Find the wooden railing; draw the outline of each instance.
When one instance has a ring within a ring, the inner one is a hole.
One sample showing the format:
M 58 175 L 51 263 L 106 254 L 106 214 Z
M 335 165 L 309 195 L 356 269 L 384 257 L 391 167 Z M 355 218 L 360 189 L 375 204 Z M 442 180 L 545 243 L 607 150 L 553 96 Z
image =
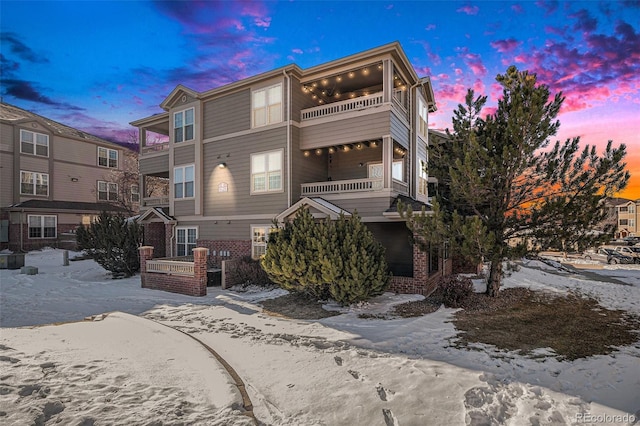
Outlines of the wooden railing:
M 301 111 L 302 116 L 302 120 L 314 119 L 350 111 L 355 111 L 373 107 L 383 104 L 383 96 L 382 91 L 374 94 L 355 98 L 344 101 L 336 102 L 316 107 L 305 109 Z
M 301 185 L 302 195 L 308 195 L 331 194 L 355 192 L 374 191 L 383 189 L 383 181 L 379 178 L 370 179 L 369 177 L 365 179 L 360 179 L 336 181 L 331 181 L 307 183 Z
M 154 273 L 161 273 L 175 275 L 194 276 L 194 261 L 178 261 L 157 259 L 155 260 L 147 260 L 146 267 L 147 272 Z
M 145 207 L 157 207 L 168 206 L 169 204 L 169 198 L 170 197 L 167 196 L 163 197 L 155 197 L 143 198 L 142 201 L 142 206 Z
M 165 142 L 163 143 L 157 143 L 143 146 L 142 149 L 142 154 L 156 152 L 165 151 L 169 149 L 169 142 Z
M 408 184 L 404 182 L 393 179 L 392 182 L 392 187 L 394 191 L 401 193 L 407 193 L 408 191 Z

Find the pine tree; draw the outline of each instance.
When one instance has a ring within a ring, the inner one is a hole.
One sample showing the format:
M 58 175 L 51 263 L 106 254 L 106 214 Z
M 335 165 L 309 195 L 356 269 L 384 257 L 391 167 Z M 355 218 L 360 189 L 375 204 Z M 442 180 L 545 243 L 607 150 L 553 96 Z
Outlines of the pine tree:
M 526 245 L 509 246 L 509 241 L 518 238 L 531 238 L 546 243 L 554 242 L 566 248 L 574 244 L 593 242 L 591 229 L 604 215 L 604 199 L 625 187 L 629 178 L 623 160 L 626 154 L 626 147 L 613 148 L 610 142 L 603 156 L 599 157 L 594 148 L 586 146 L 579 156 L 579 138 L 569 139 L 562 143 L 558 141 L 552 149 L 545 151 L 560 125 L 556 118 L 564 99 L 558 94 L 551 98 L 549 88 L 537 82 L 537 76 L 510 66 L 504 75 L 498 75 L 496 79 L 504 89 L 496 111 L 482 119 L 480 113 L 486 102 L 486 96 L 476 96 L 472 90 L 468 91 L 465 101 L 454 113 L 452 133 L 448 133 L 452 143 L 429 147 L 430 161 L 435 162 L 429 172 L 439 180 L 439 191 L 436 195 L 443 211 L 435 220 L 443 222 L 422 227 L 409 216 L 408 223 L 425 241 L 438 228 L 442 238 L 449 238 L 478 260 L 482 258 L 490 261 L 487 294 L 497 297 L 501 281 L 503 260 L 521 255 L 529 249 Z
M 100 265 L 112 273 L 113 277 L 129 277 L 136 273 L 140 268 L 138 249 L 143 239 L 143 227 L 136 222 L 129 220 L 120 215 L 101 212 L 96 221 L 87 227 L 79 227 L 76 232 L 79 249 L 83 250 L 93 258 Z

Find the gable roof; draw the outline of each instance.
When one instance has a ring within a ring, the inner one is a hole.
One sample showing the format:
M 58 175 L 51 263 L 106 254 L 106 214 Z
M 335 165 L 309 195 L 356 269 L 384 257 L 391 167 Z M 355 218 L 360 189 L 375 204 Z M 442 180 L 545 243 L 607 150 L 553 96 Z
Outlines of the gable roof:
M 167 214 L 162 208 L 158 207 L 154 207 L 147 210 L 143 213 L 139 215 L 136 219 L 138 223 L 142 223 L 144 221 L 148 221 L 155 217 L 160 219 L 163 223 L 167 224 L 176 223 L 176 219 Z
M 17 125 L 25 122 L 36 121 L 53 133 L 72 139 L 116 146 L 116 147 L 123 148 L 122 146 L 110 141 L 63 124 L 4 102 L 0 102 L 0 120 L 10 124 Z
M 283 221 L 288 217 L 294 214 L 301 206 L 307 206 L 316 210 L 319 214 L 314 214 L 314 217 L 319 217 L 321 218 L 328 217 L 332 220 L 336 220 L 342 214 L 347 217 L 351 216 L 351 213 L 332 203 L 320 197 L 304 197 L 283 212 L 276 216 L 276 221 L 281 222 Z
M 81 211 L 98 212 L 106 211 L 113 212 L 123 212 L 127 211 L 123 207 L 107 203 L 76 202 L 68 201 L 42 200 L 32 199 L 7 207 L 7 209 L 15 211 L 23 209 L 28 209 L 49 210 L 53 211 L 58 210 L 66 210 Z

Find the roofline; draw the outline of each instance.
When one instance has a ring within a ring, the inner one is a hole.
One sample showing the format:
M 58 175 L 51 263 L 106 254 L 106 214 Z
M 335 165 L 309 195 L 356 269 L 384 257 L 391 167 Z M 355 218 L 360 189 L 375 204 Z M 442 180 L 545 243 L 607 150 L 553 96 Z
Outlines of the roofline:
M 136 120 L 129 123 L 131 125 L 137 127 L 144 125 L 148 125 L 157 123 L 161 123 L 165 121 L 169 118 L 169 111 L 164 112 L 160 113 Z

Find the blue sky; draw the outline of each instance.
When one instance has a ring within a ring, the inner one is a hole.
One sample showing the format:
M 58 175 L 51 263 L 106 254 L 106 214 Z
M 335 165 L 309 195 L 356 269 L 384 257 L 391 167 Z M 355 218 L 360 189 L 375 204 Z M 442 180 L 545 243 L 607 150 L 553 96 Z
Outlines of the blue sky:
M 203 91 L 293 62 L 305 68 L 398 40 L 419 75 L 432 77 L 438 111 L 429 118 L 431 127 L 442 129 L 451 126 L 451 114 L 470 86 L 488 97 L 492 106 L 500 94 L 494 78 L 512 64 L 538 74 L 538 80 L 550 86 L 552 93 L 560 91 L 567 97 L 560 118 L 562 125 L 559 139 L 581 135 L 583 143 L 603 147 L 608 139 L 628 145 L 627 163 L 633 176 L 630 188 L 621 195 L 640 199 L 640 1 L 568 2 L 544 1 L 499 2 L 495 1 L 373 1 L 321 2 L 317 1 L 249 2 L 26 1 L 2 1 L 0 14 L 2 82 L 1 93 L 4 101 L 111 140 L 126 141 L 131 133 L 129 122 L 161 111 L 158 105 L 178 83 L 199 91 Z

